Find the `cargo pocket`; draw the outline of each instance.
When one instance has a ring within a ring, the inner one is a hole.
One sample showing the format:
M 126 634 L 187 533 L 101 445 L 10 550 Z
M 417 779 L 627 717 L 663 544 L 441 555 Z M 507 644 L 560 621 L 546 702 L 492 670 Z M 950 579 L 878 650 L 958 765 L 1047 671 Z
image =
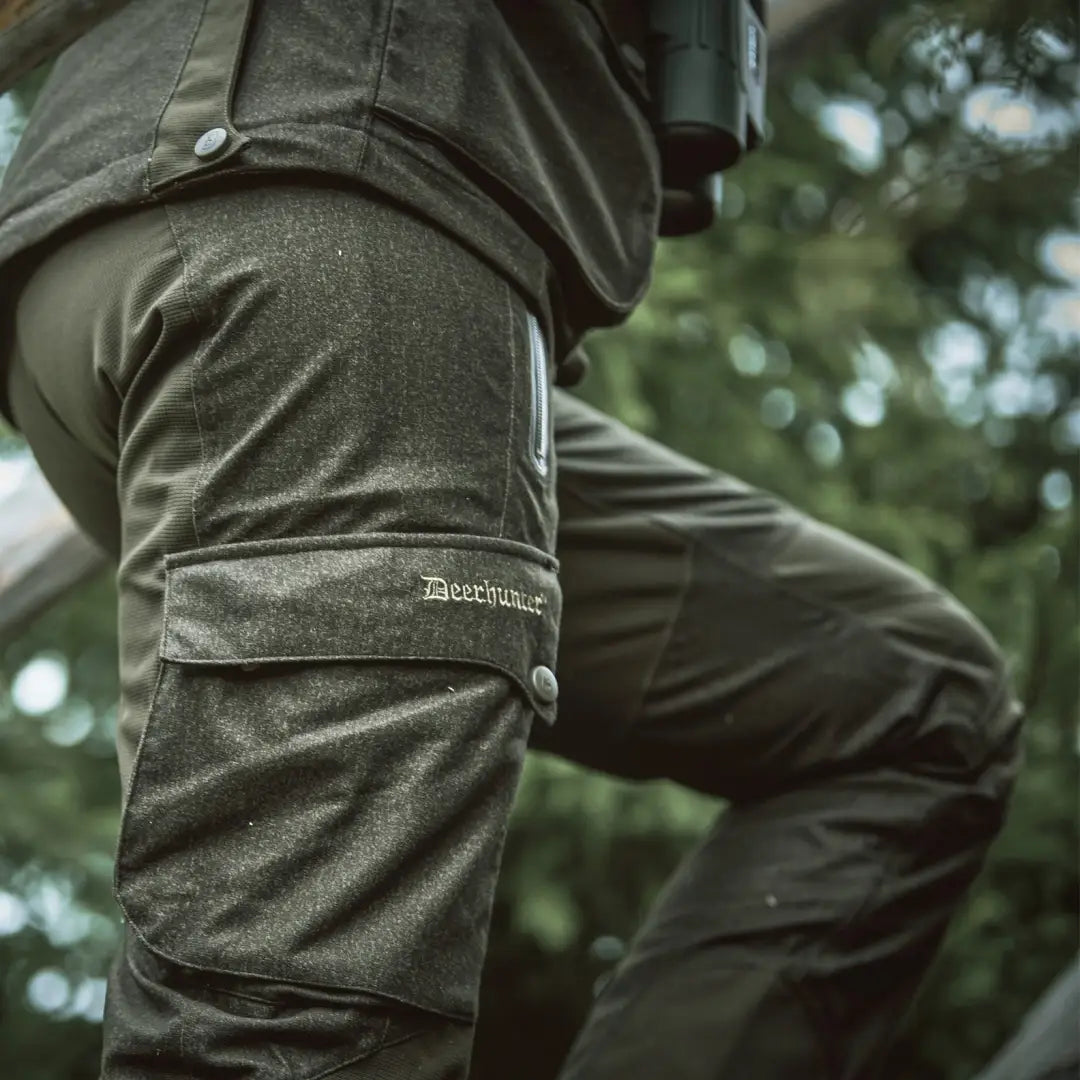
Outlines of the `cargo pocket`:
M 168 556 L 158 678 L 123 813 L 116 874 L 117 897 L 134 933 L 158 956 L 204 971 L 375 993 L 453 1017 L 474 1018 L 492 896 L 510 809 L 533 715 L 553 721 L 557 688 L 554 673 L 560 600 L 556 560 L 520 543 L 472 536 L 375 535 L 307 538 L 227 545 Z

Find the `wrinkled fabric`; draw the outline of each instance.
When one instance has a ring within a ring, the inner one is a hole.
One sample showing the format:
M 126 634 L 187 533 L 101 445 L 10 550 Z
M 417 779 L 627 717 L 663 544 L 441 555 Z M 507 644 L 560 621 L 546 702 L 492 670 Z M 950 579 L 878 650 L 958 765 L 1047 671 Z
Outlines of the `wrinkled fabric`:
M 156 981 L 137 978 L 135 940 L 162 965 L 170 987 L 194 969 L 229 1002 L 231 979 L 291 988 L 269 994 L 271 1020 L 321 1031 L 324 992 L 399 1003 L 415 1036 L 435 1019 L 473 1021 L 495 878 L 533 717 L 554 720 L 553 703 L 537 695 L 532 672 L 555 667 L 560 604 L 555 545 L 554 460 L 536 458 L 537 425 L 550 446 L 551 411 L 539 417 L 535 385 L 551 382 L 547 311 L 531 309 L 509 282 L 449 237 L 386 202 L 333 186 L 310 188 L 279 182 L 258 189 L 172 202 L 85 232 L 42 262 L 22 293 L 16 319 L 20 352 L 35 355 L 36 380 L 78 354 L 90 362 L 92 387 L 75 390 L 111 475 L 113 521 L 101 538 L 118 556 L 121 694 L 118 740 L 125 795 L 115 887 L 132 939 L 114 973 L 106 1020 L 105 1077 L 121 1076 L 161 1038 Z M 208 1010 L 174 1018 L 181 1032 L 159 1066 L 196 1075 L 252 1026 L 229 1006 Z M 361 1047 L 343 1022 L 324 1052 L 343 1063 Z M 110 268 L 66 284 L 71 267 L 103 259 Z M 284 1075 L 315 1076 L 311 1061 Z
M 288 172 L 321 173 L 365 191 L 375 189 L 444 228 L 513 280 L 535 305 L 553 287 L 553 349 L 560 360 L 588 328 L 624 320 L 648 287 L 659 216 L 659 160 L 645 111 L 648 102 L 639 78 L 628 68 L 597 6 L 574 0 L 453 0 L 382 0 L 361 4 L 337 0 L 132 0 L 62 52 L 40 93 L 0 188 L 0 283 L 14 280 L 18 258 L 86 216 L 158 201 L 179 190 L 219 186 L 228 179 Z M 194 151 L 201 134 L 221 128 L 230 139 L 219 153 L 202 159 Z M 0 309 L 11 299 L 0 284 Z
M 126 801 L 117 864 L 117 895 L 128 921 L 107 994 L 103 1080 L 220 1076 L 232 1080 L 465 1080 L 479 979 L 506 824 L 527 746 L 629 779 L 669 779 L 731 803 L 670 879 L 583 1026 L 558 1080 L 866 1080 L 880 1074 L 905 1011 L 1002 823 L 1019 764 L 1020 705 L 1000 650 L 974 617 L 926 576 L 763 491 L 676 454 L 558 390 L 550 392 L 552 313 L 430 223 L 347 187 L 282 181 L 122 213 L 59 244 L 20 285 L 8 387 L 17 420 L 54 490 L 118 566 L 121 694 L 118 744 Z

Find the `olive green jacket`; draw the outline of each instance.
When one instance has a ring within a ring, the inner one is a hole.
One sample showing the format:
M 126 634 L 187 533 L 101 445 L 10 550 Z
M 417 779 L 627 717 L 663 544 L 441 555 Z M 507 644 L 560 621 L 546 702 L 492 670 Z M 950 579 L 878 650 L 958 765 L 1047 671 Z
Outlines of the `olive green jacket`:
M 648 285 L 660 205 L 659 159 L 646 117 L 647 95 L 640 73 L 627 62 L 597 0 L 133 0 L 62 52 L 38 98 L 0 189 L 0 301 L 17 280 L 13 260 L 79 217 L 174 196 L 181 189 L 235 182 L 234 178 L 299 169 L 378 189 L 445 227 L 507 274 L 530 296 L 556 283 L 556 355 L 563 355 L 587 327 L 616 324 L 637 304 Z

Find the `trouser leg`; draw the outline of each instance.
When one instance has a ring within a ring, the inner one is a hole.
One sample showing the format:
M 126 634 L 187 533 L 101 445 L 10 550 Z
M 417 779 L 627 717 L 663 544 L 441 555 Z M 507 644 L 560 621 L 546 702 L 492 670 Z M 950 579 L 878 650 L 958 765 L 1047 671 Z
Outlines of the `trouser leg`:
M 560 597 L 555 571 L 553 462 L 537 463 L 531 311 L 501 277 L 435 229 L 358 191 L 285 182 L 170 202 L 100 222 L 59 245 L 27 278 L 16 308 L 16 418 L 61 498 L 118 558 L 121 682 L 119 749 L 125 800 L 117 862 L 117 894 L 125 916 L 125 944 L 110 977 L 104 1032 L 103 1080 L 194 1077 L 461 1080 L 466 1072 L 491 900 L 505 828 L 533 717 L 555 712 L 529 675 L 539 665 L 554 667 Z M 63 436 L 82 453 L 77 467 L 52 449 Z M 82 488 L 83 466 L 112 481 Z
M 689 461 L 561 394 L 555 400 L 560 512 L 558 546 L 565 603 L 560 649 L 560 717 L 554 729 L 535 728 L 531 744 L 621 777 L 669 778 L 732 803 L 668 884 L 619 969 L 604 990 L 560 1073 L 560 1080 L 769 1080 L 870 1077 L 881 1067 L 901 1017 L 1000 824 L 1017 765 L 1018 706 L 998 651 L 980 624 L 942 589 L 882 552 L 811 519 L 766 493 Z

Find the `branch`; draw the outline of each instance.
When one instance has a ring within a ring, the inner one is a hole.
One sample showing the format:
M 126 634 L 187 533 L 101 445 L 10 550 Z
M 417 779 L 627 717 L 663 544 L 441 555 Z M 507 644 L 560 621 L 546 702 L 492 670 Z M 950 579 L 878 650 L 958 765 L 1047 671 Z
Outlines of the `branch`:
M 105 555 L 77 526 L 32 460 L 13 492 L 0 500 L 0 643 L 13 639 L 40 614 L 77 586 L 104 569 L 108 564 Z

